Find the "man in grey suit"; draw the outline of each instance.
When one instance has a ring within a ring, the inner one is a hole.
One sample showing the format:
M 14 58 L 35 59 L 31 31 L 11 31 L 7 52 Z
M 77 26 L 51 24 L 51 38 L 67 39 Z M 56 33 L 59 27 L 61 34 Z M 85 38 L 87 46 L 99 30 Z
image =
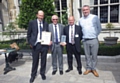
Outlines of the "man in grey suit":
M 49 32 L 51 32 L 52 33 L 51 42 L 52 40 L 51 44 L 51 48 L 52 58 L 52 62 L 53 70 L 52 75 L 55 75 L 57 71 L 57 61 L 58 59 L 59 67 L 59 72 L 61 76 L 63 73 L 63 58 L 62 51 L 63 47 L 61 43 L 60 44 L 61 40 L 61 36 L 63 35 L 63 28 L 64 26 L 62 24 L 58 23 L 58 16 L 57 15 L 53 15 L 51 19 L 52 21 L 51 25 L 50 23 L 49 26 Z

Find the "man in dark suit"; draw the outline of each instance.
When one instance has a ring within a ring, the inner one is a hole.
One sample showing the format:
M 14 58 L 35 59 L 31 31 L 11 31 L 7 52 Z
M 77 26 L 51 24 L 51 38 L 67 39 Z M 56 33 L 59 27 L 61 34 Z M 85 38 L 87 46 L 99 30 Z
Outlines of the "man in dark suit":
M 42 31 L 48 31 L 48 23 L 43 20 L 44 18 L 44 12 L 41 10 L 39 10 L 36 16 L 37 16 L 37 19 L 30 21 L 29 24 L 27 34 L 27 40 L 30 45 L 32 49 L 32 56 L 33 60 L 32 65 L 31 75 L 30 82 L 31 83 L 33 82 L 36 76 L 39 62 L 39 53 L 41 56 L 41 63 L 40 74 L 43 80 L 47 79 L 46 78 L 45 74 L 46 66 L 46 61 L 48 50 L 48 45 L 42 45 L 41 42 L 41 35 Z
M 66 44 L 67 42 L 66 47 L 67 55 L 68 65 L 68 69 L 65 71 L 68 72 L 72 70 L 73 70 L 73 56 L 72 55 L 74 54 L 76 59 L 77 65 L 77 69 L 79 74 L 82 74 L 82 70 L 80 69 L 82 69 L 81 58 L 80 54 L 81 46 L 81 42 L 80 44 L 82 37 L 82 32 L 81 27 L 74 24 L 75 19 L 73 18 L 75 17 L 71 16 L 68 18 L 69 25 L 64 28 L 64 33 L 66 36 Z
M 61 76 L 63 73 L 63 57 L 62 53 L 63 47 L 60 42 L 61 42 L 61 37 L 63 34 L 63 28 L 64 26 L 62 24 L 58 23 L 58 19 L 59 20 L 57 15 L 53 15 L 51 19 L 52 21 L 51 25 L 50 23 L 49 26 L 49 30 L 52 34 L 52 39 L 51 37 L 52 44 L 51 44 L 52 58 L 52 62 L 53 70 L 52 75 L 55 75 L 57 71 L 57 59 L 58 61 L 59 66 L 58 64 L 59 67 L 59 72 Z

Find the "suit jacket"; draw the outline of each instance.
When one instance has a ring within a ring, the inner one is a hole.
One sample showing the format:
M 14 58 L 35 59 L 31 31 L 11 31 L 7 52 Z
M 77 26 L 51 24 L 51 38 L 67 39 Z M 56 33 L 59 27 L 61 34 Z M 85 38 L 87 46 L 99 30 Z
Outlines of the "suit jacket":
M 30 21 L 28 27 L 27 36 L 27 40 L 30 45 L 34 46 L 37 40 L 38 32 L 38 26 L 39 28 L 37 21 L 37 19 Z M 45 31 L 48 31 L 48 23 L 43 20 L 43 29 L 41 30 Z
M 51 32 L 51 41 L 53 42 L 52 47 L 52 51 L 54 48 L 54 32 L 53 23 L 52 23 L 50 24 L 49 25 L 49 32 Z M 60 39 L 61 41 L 61 35 L 63 35 L 63 30 L 64 26 L 62 24 L 58 23 L 59 28 L 58 26 L 59 30 Z
M 75 25 L 75 29 L 74 36 L 75 46 L 77 51 L 80 52 L 81 47 L 82 33 L 82 28 L 79 26 Z M 65 27 L 64 30 L 64 35 L 66 35 L 66 44 L 67 42 L 66 49 L 69 50 L 70 49 L 69 46 L 68 42 L 69 44 L 69 25 Z

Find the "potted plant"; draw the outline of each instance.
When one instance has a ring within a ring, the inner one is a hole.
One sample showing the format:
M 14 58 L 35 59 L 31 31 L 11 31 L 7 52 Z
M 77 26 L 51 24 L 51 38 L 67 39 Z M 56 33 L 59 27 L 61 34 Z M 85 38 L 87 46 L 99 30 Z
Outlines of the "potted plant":
M 107 23 L 105 27 L 109 30 L 109 37 L 104 37 L 104 43 L 107 45 L 113 45 L 117 44 L 118 37 L 112 37 L 111 34 L 113 28 L 115 28 L 113 24 L 111 23 Z

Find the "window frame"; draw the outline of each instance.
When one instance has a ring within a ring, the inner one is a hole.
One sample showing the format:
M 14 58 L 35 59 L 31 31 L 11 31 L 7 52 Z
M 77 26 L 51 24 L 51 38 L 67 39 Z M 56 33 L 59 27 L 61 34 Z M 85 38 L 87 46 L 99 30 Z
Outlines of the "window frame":
M 56 13 L 60 13 L 60 17 L 59 18 L 60 18 L 60 23 L 63 23 L 62 16 L 64 15 L 61 13 L 66 12 L 67 9 L 66 10 L 62 8 L 62 0 L 58 0 L 59 1 L 59 7 L 61 9 L 57 10 L 57 8 L 55 7 L 55 11 Z M 66 6 L 67 6 L 67 0 L 66 0 Z M 55 4 L 55 1 L 54 1 L 54 4 Z M 67 8 L 67 7 L 66 8 Z
M 90 5 L 91 8 L 97 7 L 98 9 L 98 13 L 97 11 L 99 19 L 100 17 L 100 7 L 104 6 L 108 6 L 108 22 L 110 22 L 110 6 L 114 5 L 118 5 L 119 9 L 118 7 L 119 11 L 118 9 L 119 12 L 118 17 L 118 22 L 114 22 L 116 23 L 120 23 L 120 0 L 119 1 L 119 2 L 114 3 L 110 3 L 110 0 L 108 0 L 108 3 L 106 4 L 100 4 L 100 0 L 98 0 L 98 4 L 94 5 Z

